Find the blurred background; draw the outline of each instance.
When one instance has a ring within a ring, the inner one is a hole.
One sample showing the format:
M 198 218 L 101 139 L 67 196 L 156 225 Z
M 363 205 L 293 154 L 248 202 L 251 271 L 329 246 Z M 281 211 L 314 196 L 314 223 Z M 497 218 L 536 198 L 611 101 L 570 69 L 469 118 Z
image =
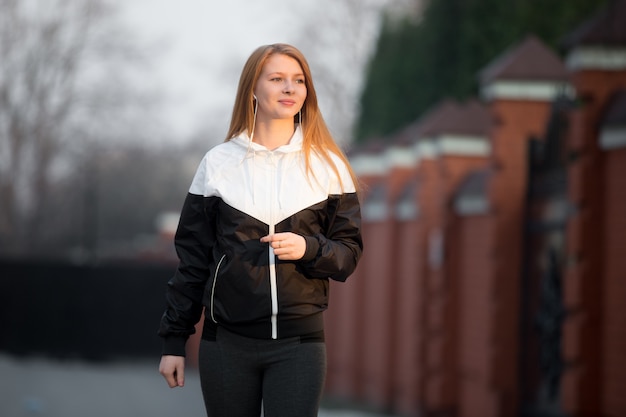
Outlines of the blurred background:
M 363 260 L 349 282 L 332 286 L 332 299 L 326 316 L 329 367 L 323 415 L 464 416 L 626 416 L 626 149 L 626 0 L 310 0 L 287 5 L 280 1 L 118 0 L 0 0 L 0 416 L 203 415 L 196 371 L 197 335 L 190 340 L 188 382 L 183 390 L 169 390 L 157 371 L 161 343 L 155 333 L 164 307 L 165 284 L 177 266 L 172 240 L 183 200 L 200 159 L 209 148 L 225 139 L 240 70 L 250 53 L 260 44 L 288 42 L 301 49 L 310 62 L 323 114 L 363 183 L 362 208 L 365 251 Z

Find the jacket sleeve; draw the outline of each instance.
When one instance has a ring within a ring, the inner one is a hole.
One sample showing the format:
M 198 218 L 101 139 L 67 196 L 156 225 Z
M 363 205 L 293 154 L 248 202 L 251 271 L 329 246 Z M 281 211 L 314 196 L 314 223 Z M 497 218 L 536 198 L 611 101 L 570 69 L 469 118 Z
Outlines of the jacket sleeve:
M 356 193 L 348 193 L 329 197 L 329 224 L 325 234 L 317 234 L 310 236 L 304 236 L 307 246 L 305 254 L 301 260 L 301 264 L 311 278 L 329 278 L 339 281 L 345 281 L 354 271 L 361 256 L 363 248 L 361 233 L 361 217 L 359 201 Z
M 185 356 L 185 345 L 189 336 L 195 332 L 195 325 L 200 319 L 202 312 L 202 299 L 211 263 L 211 247 L 214 241 L 213 210 L 207 204 L 207 198 L 190 192 L 185 199 L 174 243 L 179 260 L 179 264 L 174 275 L 168 282 L 166 294 L 166 309 L 162 317 L 158 334 L 163 338 L 163 347 L 162 354 Z

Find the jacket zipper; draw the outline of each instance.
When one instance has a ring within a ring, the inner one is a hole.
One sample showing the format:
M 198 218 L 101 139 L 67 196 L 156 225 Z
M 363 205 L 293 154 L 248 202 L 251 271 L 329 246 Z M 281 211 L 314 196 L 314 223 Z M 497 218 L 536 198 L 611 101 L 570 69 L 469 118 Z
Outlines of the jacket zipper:
M 269 264 L 270 284 L 271 306 L 271 339 L 277 339 L 278 335 L 277 325 L 278 303 L 276 268 L 276 257 L 273 248 L 269 245 Z M 275 216 L 273 202 L 277 201 L 277 191 L 276 193 L 277 179 L 278 175 L 274 158 L 274 154 L 270 152 L 270 158 L 274 172 L 273 181 L 271 188 L 271 197 L 269 201 L 270 218 L 269 233 L 271 235 L 275 233 Z
M 211 300 L 210 305 L 211 307 L 210 312 L 212 321 L 217 324 L 218 323 L 214 315 L 214 302 L 215 288 L 218 276 L 219 271 L 222 263 L 225 258 L 225 253 L 220 259 L 217 265 L 215 273 L 211 290 Z

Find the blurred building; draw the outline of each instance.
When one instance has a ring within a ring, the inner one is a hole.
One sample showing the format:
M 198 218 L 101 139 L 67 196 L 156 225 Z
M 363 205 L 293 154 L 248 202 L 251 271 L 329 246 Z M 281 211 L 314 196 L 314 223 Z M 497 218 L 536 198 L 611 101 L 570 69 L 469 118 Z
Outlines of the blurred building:
M 329 363 L 327 394 L 331 397 L 360 402 L 403 416 L 626 416 L 626 249 L 626 4 L 617 1 L 565 37 L 565 59 L 531 34 L 485 66 L 479 76 L 481 97 L 464 102 L 446 101 L 392 137 L 379 139 L 349 153 L 350 159 L 364 185 L 363 209 L 365 256 L 348 284 L 334 285 L 327 320 Z

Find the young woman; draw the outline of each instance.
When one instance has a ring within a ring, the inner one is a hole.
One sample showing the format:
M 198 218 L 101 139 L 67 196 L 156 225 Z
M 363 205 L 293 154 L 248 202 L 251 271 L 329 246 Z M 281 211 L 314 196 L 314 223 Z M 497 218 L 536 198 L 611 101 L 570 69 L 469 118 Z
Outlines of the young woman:
M 180 263 L 168 285 L 166 310 L 162 318 L 159 334 L 164 340 L 160 370 L 170 387 L 183 386 L 185 344 L 204 310 L 205 317 L 199 355 L 199 367 L 203 394 L 208 416 L 231 417 L 259 416 L 262 404 L 265 417 L 317 416 L 326 370 L 326 355 L 322 313 L 328 307 L 329 279 L 344 281 L 354 270 L 362 252 L 360 210 L 355 177 L 346 158 L 332 138 L 320 113 L 308 63 L 300 51 L 286 43 L 259 47 L 248 59 L 241 74 L 229 131 L 225 142 L 211 149 L 201 162 L 184 203 L 175 241 Z

